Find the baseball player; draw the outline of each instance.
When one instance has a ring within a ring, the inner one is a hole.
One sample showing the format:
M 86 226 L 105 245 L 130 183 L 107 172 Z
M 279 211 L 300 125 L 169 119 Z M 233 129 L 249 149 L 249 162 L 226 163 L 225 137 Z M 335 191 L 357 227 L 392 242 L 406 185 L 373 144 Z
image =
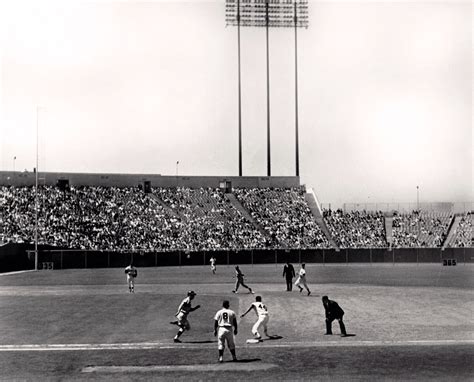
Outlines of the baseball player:
M 340 307 L 336 301 L 329 300 L 328 296 L 323 296 L 322 301 L 325 309 L 326 321 L 326 335 L 332 335 L 332 321 L 338 320 L 340 327 L 341 337 L 346 337 L 347 335 L 345 327 L 343 320 L 344 311 Z
M 262 340 L 262 338 L 259 332 L 259 328 L 263 325 L 264 333 L 269 338 L 267 331 L 267 325 L 269 320 L 269 316 L 268 311 L 266 305 L 262 301 L 261 296 L 256 296 L 256 302 L 252 303 L 247 311 L 241 315 L 241 319 L 248 313 L 252 310 L 254 310 L 257 316 L 257 322 L 253 325 L 252 329 L 252 333 L 255 337 L 255 339 Z
M 299 285 L 303 284 L 307 291 L 307 293 L 308 297 L 311 293 L 307 285 L 306 280 L 306 276 L 305 265 L 303 262 L 299 271 L 297 281 L 296 279 L 295 286 L 297 286 L 300 290 L 300 294 L 303 290 L 303 288 Z
M 181 343 L 179 338 L 185 330 L 190 330 L 190 325 L 188 321 L 187 317 L 189 313 L 198 309 L 201 305 L 197 305 L 193 308 L 191 305 L 191 302 L 197 294 L 193 291 L 188 291 L 187 296 L 181 303 L 178 308 L 177 313 L 174 315 L 177 317 L 177 321 L 169 322 L 180 327 L 177 333 L 174 338 L 174 343 Z
M 247 286 L 244 282 L 244 275 L 241 271 L 239 267 L 240 266 L 235 266 L 236 281 L 235 288 L 232 292 L 233 293 L 238 293 L 238 289 L 240 285 L 241 285 L 249 290 L 249 293 L 254 293 L 251 288 Z
M 211 257 L 210 260 L 210 264 L 211 270 L 213 274 L 216 274 L 216 259 L 213 257 Z
M 125 273 L 127 276 L 127 281 L 129 289 L 129 293 L 134 293 L 135 278 L 137 277 L 138 273 L 137 269 L 134 267 L 132 263 L 130 265 L 125 268 Z
M 222 304 L 223 308 L 217 312 L 214 318 L 214 336 L 218 336 L 218 349 L 219 353 L 218 362 L 223 363 L 223 355 L 225 347 L 225 342 L 227 342 L 228 347 L 232 355 L 233 361 L 237 361 L 235 350 L 234 335 L 237 335 L 238 331 L 236 316 L 235 312 L 233 310 L 229 309 L 230 305 L 228 300 L 224 300 Z

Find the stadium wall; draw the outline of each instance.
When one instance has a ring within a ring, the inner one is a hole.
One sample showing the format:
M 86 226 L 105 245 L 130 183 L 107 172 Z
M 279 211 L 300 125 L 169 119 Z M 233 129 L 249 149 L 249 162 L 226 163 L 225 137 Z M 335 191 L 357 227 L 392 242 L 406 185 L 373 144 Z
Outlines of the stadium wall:
M 40 268 L 67 269 L 125 267 L 132 261 L 138 267 L 171 266 L 208 265 L 210 257 L 215 257 L 219 265 L 250 264 L 281 264 L 287 261 L 295 263 L 340 264 L 367 263 L 437 263 L 441 264 L 444 259 L 455 259 L 458 264 L 474 263 L 474 248 L 448 248 L 444 250 L 437 248 L 404 248 L 391 250 L 382 248 L 372 249 L 345 249 L 338 251 L 334 249 L 302 250 L 260 250 L 198 251 L 194 252 L 178 251 L 173 251 L 161 253 L 96 251 L 76 250 L 60 250 L 41 246 L 39 250 L 38 263 Z M 34 269 L 34 246 L 23 244 L 8 244 L 0 248 L 0 272 Z
M 56 186 L 59 180 L 69 180 L 69 185 L 80 186 L 126 187 L 132 187 L 143 186 L 145 181 L 149 181 L 152 187 L 173 188 L 178 186 L 182 187 L 197 188 L 218 188 L 222 182 L 231 181 L 232 187 L 247 188 L 256 188 L 277 187 L 282 188 L 299 187 L 300 183 L 299 177 L 289 176 L 276 176 L 268 177 L 246 176 L 239 177 L 237 176 L 163 176 L 155 174 L 128 174 L 94 173 L 74 173 L 52 172 L 40 172 L 38 175 L 40 185 Z M 0 186 L 31 186 L 35 185 L 35 172 L 22 172 L 4 171 L 0 173 Z

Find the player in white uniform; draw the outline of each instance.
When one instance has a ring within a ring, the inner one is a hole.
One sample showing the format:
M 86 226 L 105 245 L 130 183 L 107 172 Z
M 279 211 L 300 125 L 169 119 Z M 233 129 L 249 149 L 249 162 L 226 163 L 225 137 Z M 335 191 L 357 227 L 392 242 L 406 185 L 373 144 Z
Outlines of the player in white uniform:
M 252 303 L 248 310 L 243 314 L 241 315 L 241 319 L 242 318 L 253 309 L 258 317 L 257 322 L 253 325 L 252 329 L 252 333 L 256 339 L 261 340 L 261 336 L 259 332 L 259 327 L 263 325 L 264 333 L 268 338 L 269 336 L 267 330 L 267 325 L 269 320 L 269 316 L 268 311 L 266 305 L 262 301 L 261 296 L 256 296 L 256 302 Z
M 134 264 L 131 264 L 125 268 L 125 273 L 127 276 L 127 281 L 130 293 L 134 293 L 135 279 L 137 277 L 138 273 L 137 269 L 132 265 Z
M 177 317 L 177 321 L 170 322 L 170 324 L 178 325 L 179 329 L 177 333 L 174 338 L 174 343 L 180 343 L 179 337 L 182 335 L 185 330 L 190 330 L 190 325 L 188 321 L 187 317 L 189 313 L 198 309 L 201 305 L 197 305 L 193 308 L 191 305 L 191 302 L 197 294 L 193 291 L 188 291 L 187 296 L 181 303 L 178 308 L 177 313 L 174 315 Z
M 217 312 L 214 318 L 214 335 L 218 337 L 218 346 L 219 356 L 218 361 L 223 363 L 223 355 L 225 347 L 225 342 L 227 342 L 228 347 L 232 355 L 233 361 L 237 361 L 235 350 L 234 335 L 238 334 L 236 315 L 233 310 L 229 309 L 230 305 L 228 300 L 223 300 L 223 308 Z
M 211 257 L 210 260 L 210 265 L 212 273 L 215 274 L 216 272 L 216 259 L 213 257 Z
M 298 277 L 295 283 L 295 287 L 296 285 L 300 290 L 300 294 L 303 290 L 303 288 L 299 285 L 302 284 L 306 288 L 308 296 L 311 294 L 306 282 L 306 276 L 305 265 L 303 262 L 301 265 L 301 269 L 299 270 Z

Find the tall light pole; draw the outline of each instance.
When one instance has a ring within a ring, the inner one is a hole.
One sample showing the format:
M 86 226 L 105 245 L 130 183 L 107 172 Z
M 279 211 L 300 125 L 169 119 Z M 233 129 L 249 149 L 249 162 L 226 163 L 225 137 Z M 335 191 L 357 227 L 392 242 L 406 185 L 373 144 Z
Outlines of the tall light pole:
M 15 172 L 16 156 L 14 156 L 13 159 L 13 172 Z
M 271 150 L 270 145 L 271 147 L 270 130 L 270 85 L 269 62 L 269 25 L 270 21 L 269 12 L 269 0 L 266 0 L 265 6 L 266 38 L 266 71 L 267 93 L 267 176 L 271 176 Z
M 243 176 L 242 163 L 242 117 L 241 94 L 241 52 L 240 47 L 241 49 L 240 36 L 240 0 L 237 0 L 237 20 L 238 42 L 238 135 L 239 167 L 239 176 Z
M 38 174 L 39 170 L 38 165 L 39 159 L 38 161 L 39 154 L 38 156 L 39 138 L 39 106 L 37 106 L 36 111 L 36 156 L 35 179 L 35 270 L 38 270 Z
M 177 161 L 176 164 L 176 177 L 178 177 L 178 171 L 179 165 L 179 161 Z
M 419 187 L 417 184 L 416 188 L 417 190 L 417 211 L 419 211 Z
M 295 139 L 296 175 L 299 176 L 298 100 L 298 96 L 297 53 L 297 33 L 296 29 L 299 27 L 308 27 L 308 0 L 246 0 L 242 3 L 241 0 L 226 0 L 226 25 L 237 26 L 238 34 L 238 52 L 239 110 L 239 169 L 241 162 L 241 129 L 240 72 L 240 27 L 265 27 L 266 31 L 266 73 L 267 95 L 267 175 L 271 177 L 270 123 L 270 91 L 269 60 L 269 28 L 274 27 L 286 27 L 295 29 Z

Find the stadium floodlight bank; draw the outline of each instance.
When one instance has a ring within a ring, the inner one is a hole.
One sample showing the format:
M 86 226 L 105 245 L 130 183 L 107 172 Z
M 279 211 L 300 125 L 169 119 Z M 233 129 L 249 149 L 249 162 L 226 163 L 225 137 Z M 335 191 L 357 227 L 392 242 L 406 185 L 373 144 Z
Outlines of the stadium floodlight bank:
M 308 28 L 308 0 L 226 0 L 226 22 L 228 26 L 259 27 L 267 27 L 267 4 L 268 6 L 268 27 L 299 27 Z
M 241 79 L 240 36 L 240 27 L 266 27 L 266 61 L 267 73 L 266 77 L 267 85 L 267 176 L 271 176 L 270 119 L 270 90 L 269 57 L 269 28 L 294 28 L 295 36 L 295 158 L 296 176 L 299 176 L 299 150 L 298 115 L 298 87 L 297 32 L 297 28 L 308 28 L 308 0 L 226 0 L 226 22 L 227 26 L 237 26 L 238 66 L 238 124 L 239 146 L 239 176 L 242 176 L 242 127 L 241 104 Z

